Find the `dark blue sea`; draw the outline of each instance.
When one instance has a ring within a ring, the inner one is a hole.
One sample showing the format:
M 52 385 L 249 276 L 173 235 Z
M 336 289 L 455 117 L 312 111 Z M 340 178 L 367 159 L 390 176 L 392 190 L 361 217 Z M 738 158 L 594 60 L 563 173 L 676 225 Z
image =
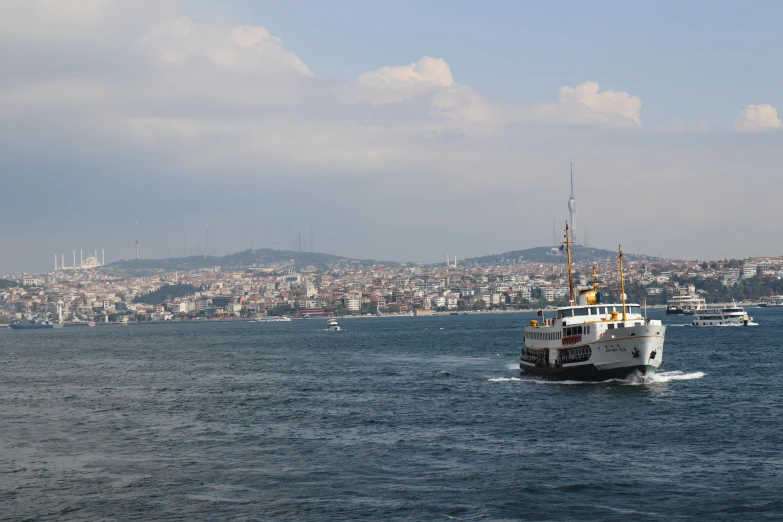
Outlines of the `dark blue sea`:
M 667 333 L 662 370 L 647 383 L 637 379 L 596 383 L 552 382 L 520 375 L 518 364 L 522 327 L 531 316 L 520 314 L 342 320 L 343 332 L 325 332 L 325 322 L 181 324 L 29 331 L 0 330 L 0 520 L 319 520 L 759 520 L 783 518 L 783 309 L 750 309 L 759 327 L 707 328 L 671 325 Z M 668 324 L 688 322 L 686 318 L 664 319 Z

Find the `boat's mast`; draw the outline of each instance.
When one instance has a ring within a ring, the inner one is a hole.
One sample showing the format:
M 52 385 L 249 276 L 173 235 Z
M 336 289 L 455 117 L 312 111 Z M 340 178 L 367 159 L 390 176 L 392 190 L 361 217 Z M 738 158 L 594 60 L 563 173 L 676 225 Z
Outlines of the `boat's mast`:
M 622 248 L 619 244 L 619 266 L 620 270 L 621 290 L 622 312 L 623 323 L 626 321 L 626 297 L 624 289 L 624 282 L 623 261 Z
M 597 275 L 595 265 L 592 269 L 594 282 L 593 287 L 593 291 L 596 292 L 596 296 L 598 291 L 597 279 Z
M 565 236 L 565 242 L 567 255 L 569 282 L 570 297 L 571 305 L 573 306 L 576 304 L 575 301 L 573 279 L 572 266 L 570 245 L 571 243 L 570 238 L 569 225 L 566 219 Z

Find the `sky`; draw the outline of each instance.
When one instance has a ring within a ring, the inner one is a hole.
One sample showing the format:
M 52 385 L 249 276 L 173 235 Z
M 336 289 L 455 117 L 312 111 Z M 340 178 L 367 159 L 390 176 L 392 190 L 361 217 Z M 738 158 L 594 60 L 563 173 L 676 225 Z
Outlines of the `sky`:
M 471 257 L 551 244 L 553 223 L 559 231 L 568 217 L 569 163 L 573 162 L 579 239 L 588 235 L 590 246 L 687 259 L 716 259 L 783 254 L 779 238 L 783 117 L 783 69 L 777 65 L 783 45 L 783 3 L 658 2 L 644 5 L 625 2 L 426 1 L 169 0 L 0 0 L 0 273 L 52 269 L 54 254 L 105 250 L 107 262 L 133 256 L 137 237 L 142 258 L 203 253 L 209 228 L 209 251 L 224 254 L 249 248 L 289 248 L 300 233 L 308 249 L 353 257 L 422 262 Z

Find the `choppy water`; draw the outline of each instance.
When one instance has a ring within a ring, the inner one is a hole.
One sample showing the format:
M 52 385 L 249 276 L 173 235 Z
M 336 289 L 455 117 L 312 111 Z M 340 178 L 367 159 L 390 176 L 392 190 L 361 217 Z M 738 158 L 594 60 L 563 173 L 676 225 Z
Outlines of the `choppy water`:
M 0 331 L 0 519 L 21 520 L 399 520 L 664 520 L 698 518 L 707 520 L 774 519 L 783 518 L 782 349 L 783 310 L 751 310 L 761 326 L 753 328 L 668 328 L 663 370 L 647 383 L 632 379 L 602 383 L 550 382 L 519 375 L 522 314 L 343 320 L 343 332 L 325 332 L 321 321 L 74 328 L 55 331 Z

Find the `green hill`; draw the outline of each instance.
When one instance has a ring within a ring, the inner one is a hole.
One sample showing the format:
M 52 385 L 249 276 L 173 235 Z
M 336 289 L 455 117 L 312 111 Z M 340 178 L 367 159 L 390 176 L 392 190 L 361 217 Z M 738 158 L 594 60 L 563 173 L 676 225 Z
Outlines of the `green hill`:
M 357 260 L 335 255 L 309 252 L 302 252 L 287 250 L 257 249 L 243 251 L 223 256 L 194 256 L 182 258 L 146 259 L 119 261 L 107 265 L 102 269 L 107 270 L 128 272 L 136 274 L 153 273 L 161 271 L 182 271 L 207 268 L 217 266 L 224 268 L 253 268 L 278 263 L 292 263 L 295 269 L 301 269 L 310 266 L 322 269 L 341 264 L 360 266 L 369 266 L 377 262 L 370 260 Z
M 512 251 L 501 254 L 490 255 L 465 259 L 460 262 L 467 265 L 485 266 L 490 265 L 504 265 L 517 264 L 525 262 L 551 263 L 565 261 L 565 252 L 561 251 L 555 247 L 537 247 L 528 249 Z M 577 246 L 572 247 L 572 258 L 577 261 L 584 262 L 602 262 L 616 260 L 618 252 L 590 247 Z M 631 260 L 648 260 L 653 262 L 660 258 L 641 255 L 624 254 L 624 258 Z
M 19 282 L 5 279 L 0 279 L 0 289 L 10 288 L 14 288 L 19 286 Z

